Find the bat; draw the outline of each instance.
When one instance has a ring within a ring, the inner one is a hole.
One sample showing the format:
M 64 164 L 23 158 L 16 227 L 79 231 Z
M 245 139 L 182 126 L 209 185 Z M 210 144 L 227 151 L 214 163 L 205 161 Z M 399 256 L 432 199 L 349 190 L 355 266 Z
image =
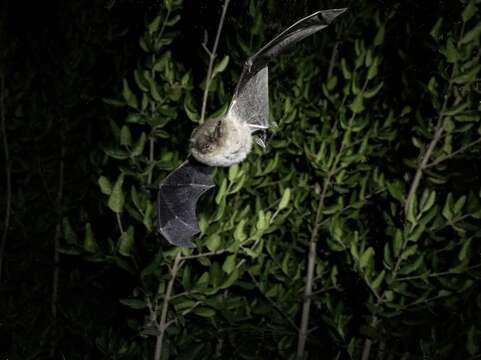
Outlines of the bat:
M 298 21 L 279 34 L 248 59 L 245 63 L 233 97 L 226 114 L 218 118 L 210 118 L 193 132 L 191 139 L 191 152 L 194 158 L 201 162 L 210 166 L 216 166 L 227 167 L 240 162 L 244 160 L 252 149 L 253 140 L 261 146 L 265 147 L 263 136 L 257 136 L 253 133 L 260 133 L 265 134 L 265 130 L 269 128 L 268 64 L 273 59 L 293 45 L 310 35 L 325 28 L 338 16 L 347 9 L 332 9 L 316 12 Z
M 160 183 L 157 202 L 157 230 L 172 244 L 177 246 L 194 247 L 191 238 L 199 232 L 195 212 L 197 201 L 204 192 L 214 186 L 211 167 L 228 167 L 244 160 L 250 152 L 254 142 L 265 148 L 265 132 L 269 127 L 268 63 L 290 47 L 307 37 L 325 28 L 338 16 L 347 9 L 331 9 L 316 12 L 298 21 L 280 33 L 248 59 L 245 64 L 228 109 L 225 115 L 215 118 L 210 118 L 193 131 L 190 141 L 192 157 L 177 168 Z

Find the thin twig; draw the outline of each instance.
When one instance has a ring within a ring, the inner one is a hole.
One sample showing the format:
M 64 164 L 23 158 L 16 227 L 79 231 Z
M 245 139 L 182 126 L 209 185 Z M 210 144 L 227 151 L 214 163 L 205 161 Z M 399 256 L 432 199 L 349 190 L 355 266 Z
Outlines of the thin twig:
M 62 206 L 64 187 L 64 177 L 65 165 L 64 161 L 65 153 L 65 143 L 63 134 L 62 133 L 61 146 L 60 152 L 61 156 L 59 166 L 58 190 L 57 194 L 56 205 L 59 212 L 59 216 L 58 221 L 56 228 L 54 240 L 54 265 L 55 267 L 53 279 L 52 294 L 52 301 L 51 305 L 52 313 L 53 317 L 56 318 L 57 312 L 56 306 L 58 294 L 58 278 L 59 274 L 58 270 L 59 254 L 58 250 L 60 246 L 60 240 L 62 233 Z
M 168 284 L 165 294 L 161 312 L 161 317 L 160 322 L 158 325 L 159 334 L 156 341 L 155 350 L 154 360 L 160 360 L 162 352 L 163 344 L 163 340 L 165 332 L 169 324 L 167 322 L 167 315 L 169 303 L 172 295 L 173 288 L 177 274 L 180 268 L 182 263 L 182 259 L 179 252 L 174 261 L 171 271 L 171 278 Z
M 287 314 L 287 313 L 280 308 L 280 306 L 271 299 L 263 292 L 259 283 L 252 273 L 250 272 L 252 271 L 248 271 L 248 273 L 252 280 L 255 284 L 258 289 L 267 301 L 277 310 L 279 314 L 285 318 L 293 328 L 297 331 L 299 330 L 295 323 L 293 321 Z
M 410 207 L 421 181 L 424 172 L 429 162 L 435 147 L 439 141 L 444 130 L 444 113 L 447 107 L 448 100 L 452 85 L 452 83 L 450 80 L 448 88 L 447 93 L 444 98 L 442 109 L 439 115 L 435 130 L 434 135 L 429 145 L 418 166 L 406 200 L 405 207 L 405 212 L 407 213 Z
M 445 113 L 447 109 L 448 103 L 451 93 L 454 75 L 456 71 L 456 64 L 454 64 L 452 69 L 442 107 L 438 117 L 433 137 L 417 168 L 414 178 L 411 184 L 405 204 L 405 213 L 408 213 L 408 209 L 410 208 L 415 196 L 425 170 L 431 158 L 432 154 L 442 135 L 445 125 Z M 395 274 L 400 262 L 399 258 L 395 268 Z M 461 31 L 460 38 L 462 37 L 464 30 L 464 23 Z
M 316 256 L 316 251 L 317 237 L 320 226 L 320 221 L 322 217 L 322 211 L 324 207 L 324 203 L 328 188 L 330 184 L 330 175 L 325 178 L 322 193 L 319 199 L 314 226 L 309 243 L 308 262 L 306 281 L 306 285 L 304 291 L 304 300 L 302 310 L 301 322 L 299 330 L 297 349 L 297 358 L 302 360 L 304 353 L 305 345 L 307 338 L 309 318 L 312 293 L 314 269 Z
M 124 232 L 122 222 L 121 220 L 120 213 L 116 212 L 116 218 L 120 233 L 122 234 Z
M 326 79 L 329 80 L 331 77 L 332 76 L 336 60 L 338 51 L 338 46 L 339 48 L 340 42 L 338 41 L 336 41 L 332 50 L 330 59 L 329 66 Z
M 481 138 L 478 138 L 478 139 L 464 146 L 450 154 L 440 157 L 437 159 L 426 165 L 426 169 L 427 168 L 433 167 L 446 160 L 450 159 L 463 152 L 469 148 L 481 142 Z
M 428 274 L 417 275 L 402 277 L 398 278 L 397 281 L 406 281 L 420 279 L 436 277 L 444 276 L 449 275 L 456 275 L 460 276 L 467 272 L 481 267 L 481 264 L 477 264 L 472 266 L 465 269 L 463 273 L 459 272 L 451 271 L 447 271 Z
M 5 249 L 6 247 L 8 230 L 10 225 L 11 205 L 11 198 L 12 194 L 11 183 L 11 167 L 8 140 L 6 130 L 6 125 L 5 96 L 5 79 L 3 74 L 0 74 L 0 112 L 2 135 L 5 163 L 5 194 L 6 198 L 5 205 L 5 209 L 4 228 L 2 233 L 2 237 L 0 245 L 0 284 L 2 281 L 3 260 L 5 255 Z
M 62 207 L 64 188 L 64 180 L 65 164 L 64 160 L 66 151 L 65 146 L 65 135 L 62 129 L 60 144 L 60 157 L 58 179 L 58 187 L 56 199 L 56 206 L 58 213 L 58 218 L 54 238 L 53 260 L 54 266 L 52 281 L 51 310 L 53 321 L 56 322 L 57 316 L 57 307 L 59 287 L 59 257 L 60 239 L 62 235 L 62 218 L 63 216 Z M 55 354 L 55 347 L 53 343 L 49 354 L 53 357 Z
M 154 154 L 155 140 L 154 138 L 150 138 L 149 141 L 149 164 L 152 164 L 154 160 Z M 151 185 L 152 181 L 153 173 L 153 169 L 151 168 L 148 174 L 148 185 Z
M 318 234 L 321 227 L 322 212 L 324 209 L 325 200 L 328 188 L 330 187 L 331 179 L 335 174 L 337 164 L 344 149 L 343 143 L 340 150 L 335 159 L 332 165 L 332 171 L 330 171 L 324 181 L 322 192 L 320 196 L 317 208 L 314 226 L 309 243 L 308 262 L 306 279 L 306 283 L 304 291 L 304 301 L 302 309 L 301 324 L 299 330 L 297 349 L 297 358 L 302 359 L 304 353 L 305 345 L 307 339 L 310 308 L 312 297 L 312 292 L 316 254 L 316 247 Z M 351 118 L 349 127 L 352 123 L 353 118 Z
M 212 79 L 212 75 L 213 67 L 216 56 L 217 48 L 224 22 L 226 13 L 230 0 L 225 0 L 224 3 L 221 16 L 218 27 L 212 51 L 208 52 L 209 56 L 209 63 L 208 70 L 206 78 L 205 87 L 202 104 L 200 124 L 204 122 L 207 103 L 208 94 L 210 86 Z
M 372 347 L 372 341 L 370 338 L 366 338 L 364 342 L 364 345 L 362 355 L 362 360 L 368 360 L 370 355 L 371 345 Z
M 324 204 L 328 188 L 330 187 L 332 178 L 339 171 L 338 164 L 346 148 L 346 143 L 343 141 L 337 154 L 325 179 L 324 180 L 322 192 L 320 196 L 317 208 L 314 226 L 309 243 L 307 271 L 301 319 L 301 324 L 299 328 L 298 341 L 296 355 L 298 359 L 302 359 L 304 355 L 305 345 L 307 340 L 312 291 L 314 275 L 314 271 L 316 256 L 316 247 L 318 234 L 321 227 L 322 212 L 324 208 Z M 353 113 L 348 123 L 348 127 L 346 131 L 351 131 L 352 125 L 356 115 L 357 114 Z M 367 77 L 361 91 L 363 92 L 367 85 Z
M 227 251 L 224 249 L 221 250 L 203 253 L 195 254 L 197 255 L 192 255 L 182 256 L 181 258 L 182 260 L 186 260 L 204 257 L 213 256 L 221 254 Z

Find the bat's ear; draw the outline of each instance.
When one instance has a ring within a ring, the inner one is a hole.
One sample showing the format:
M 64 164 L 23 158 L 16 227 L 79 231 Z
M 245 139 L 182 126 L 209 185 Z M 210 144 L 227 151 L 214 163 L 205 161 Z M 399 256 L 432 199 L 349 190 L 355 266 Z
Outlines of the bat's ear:
M 222 124 L 222 120 L 218 120 L 216 126 L 214 130 L 214 135 L 215 139 L 218 139 L 222 137 L 223 133 Z

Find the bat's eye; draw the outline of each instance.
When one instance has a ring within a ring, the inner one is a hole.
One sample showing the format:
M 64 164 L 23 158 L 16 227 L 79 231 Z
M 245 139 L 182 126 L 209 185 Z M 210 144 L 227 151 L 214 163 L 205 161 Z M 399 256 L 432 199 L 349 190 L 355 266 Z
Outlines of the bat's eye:
M 213 151 L 215 147 L 213 140 L 208 137 L 209 138 L 198 141 L 194 144 L 194 147 L 201 153 L 205 154 Z

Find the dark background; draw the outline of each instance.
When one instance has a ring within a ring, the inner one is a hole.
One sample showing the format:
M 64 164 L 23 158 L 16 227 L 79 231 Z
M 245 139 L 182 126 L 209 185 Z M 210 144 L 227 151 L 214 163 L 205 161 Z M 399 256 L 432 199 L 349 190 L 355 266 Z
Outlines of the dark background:
M 103 211 L 97 180 L 102 156 L 101 145 L 109 142 L 110 132 L 109 120 L 124 117 L 125 111 L 107 105 L 102 99 L 119 97 L 123 80 L 138 63 L 143 53 L 137 44 L 147 24 L 162 5 L 162 1 L 72 1 L 19 1 L 5 0 L 0 7 L 0 69 L 4 74 L 7 87 L 6 113 L 12 172 L 13 205 L 0 286 L 0 359 L 102 359 L 96 339 L 102 337 L 118 337 L 120 343 L 133 341 L 148 354 L 148 346 L 127 324 L 127 318 L 142 319 L 139 313 L 120 304 L 117 299 L 127 297 L 137 280 L 126 275 L 121 269 L 101 263 L 87 262 L 76 256 L 61 255 L 58 263 L 54 265 L 53 246 L 59 214 L 82 223 L 88 216 L 99 239 L 113 233 L 111 215 Z M 459 12 L 463 4 L 457 1 L 376 1 L 372 0 L 332 2 L 282 0 L 269 4 L 264 15 L 266 38 L 304 15 L 321 8 L 349 6 L 351 22 L 363 23 L 356 14 L 368 15 L 377 12 L 391 19 L 383 50 L 385 64 L 383 68 L 384 96 L 391 101 L 392 108 L 399 109 L 404 105 L 397 98 L 406 83 L 425 83 L 436 70 L 434 52 L 417 33 L 428 33 L 439 17 L 455 22 L 450 15 Z M 215 33 L 223 1 L 185 0 L 176 37 L 172 50 L 175 58 L 187 69 L 191 69 L 195 83 L 201 83 L 205 76 L 207 60 L 201 49 L 204 31 Z M 225 34 L 244 31 L 243 16 L 248 10 L 249 2 L 233 0 L 226 19 Z M 468 159 L 455 164 L 458 175 L 455 186 L 462 187 L 479 181 L 479 162 Z M 50 307 L 52 272 L 56 265 L 60 268 L 60 295 L 58 305 L 59 321 L 53 321 Z M 62 207 L 58 208 L 57 189 L 59 185 L 59 142 L 66 144 Z M 233 37 L 225 35 L 228 40 L 220 42 L 220 54 L 232 47 Z M 346 279 L 346 284 L 351 283 L 351 294 L 365 293 L 353 279 Z M 346 301 L 354 309 L 364 306 L 356 302 L 356 296 L 347 296 Z M 230 65 L 238 72 L 242 61 L 234 56 Z M 443 314 L 443 320 L 457 321 L 457 314 Z M 401 124 L 401 131 L 408 132 L 412 124 Z M 231 93 L 236 83 L 226 83 L 226 90 Z M 158 239 L 149 238 L 149 246 L 156 247 Z M 404 339 L 408 343 L 417 341 L 406 333 Z M 179 134 L 181 145 L 189 134 Z M 465 310 L 462 299 L 458 305 L 461 313 Z M 372 37 L 372 31 L 366 27 L 366 37 Z M 6 186 L 2 173 L 1 190 Z M 409 92 L 404 92 L 404 99 L 409 101 Z M 5 201 L 3 190 L 1 199 L 2 209 Z M 465 301 L 472 302 L 476 296 L 472 295 Z M 414 88 L 412 98 L 419 96 Z M 55 348 L 52 356 L 52 342 Z

